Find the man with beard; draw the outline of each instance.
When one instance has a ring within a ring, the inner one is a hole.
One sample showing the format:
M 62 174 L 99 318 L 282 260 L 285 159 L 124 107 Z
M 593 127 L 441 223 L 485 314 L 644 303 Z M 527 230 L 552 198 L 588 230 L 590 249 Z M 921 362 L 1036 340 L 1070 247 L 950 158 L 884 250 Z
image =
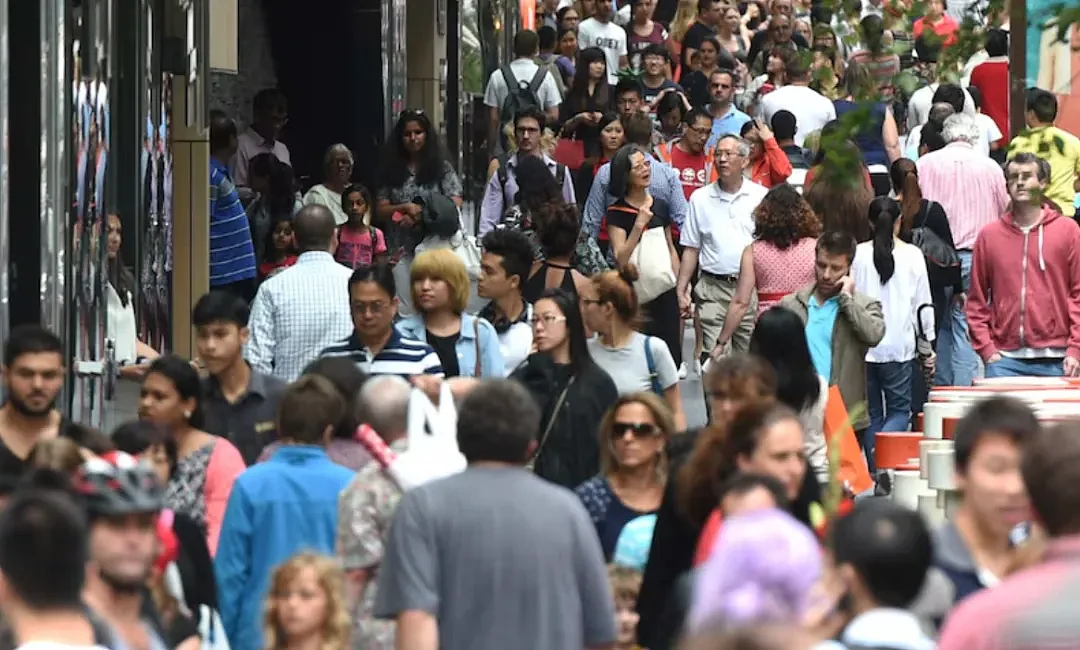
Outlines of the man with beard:
M 62 343 L 56 335 L 39 325 L 22 325 L 13 329 L 4 347 L 2 384 L 7 400 L 0 409 L 0 476 L 17 478 L 25 472 L 28 454 L 38 442 L 60 436 L 73 438 L 82 445 L 81 429 L 74 426 L 56 408 L 56 401 L 64 384 L 65 368 Z
M 94 616 L 108 627 L 114 641 L 108 647 L 146 650 L 163 650 L 174 646 L 166 644 L 147 592 L 147 582 L 159 545 L 156 529 L 156 520 L 163 506 L 164 490 L 152 468 L 123 452 L 108 452 L 87 462 L 77 471 L 74 481 L 75 488 L 84 498 L 89 521 L 90 564 L 83 596 Z M 185 640 L 198 634 L 192 625 L 187 631 L 170 630 L 173 639 Z

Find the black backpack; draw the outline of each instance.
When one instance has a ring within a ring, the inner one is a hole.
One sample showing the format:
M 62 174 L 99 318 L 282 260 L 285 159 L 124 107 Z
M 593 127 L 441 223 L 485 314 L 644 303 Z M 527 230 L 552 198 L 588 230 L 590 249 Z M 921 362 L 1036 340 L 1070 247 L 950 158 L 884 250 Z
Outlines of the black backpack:
M 498 166 L 496 174 L 505 199 L 505 186 L 508 179 L 508 165 L 509 155 L 503 154 L 497 156 Z M 566 170 L 566 166 L 560 163 L 556 163 L 556 168 L 554 176 L 557 183 L 561 189 L 564 185 Z M 510 201 L 514 203 L 514 197 L 510 197 Z
M 515 116 L 520 112 L 528 108 L 539 110 L 543 110 L 539 96 L 540 87 L 549 71 L 547 67 L 538 65 L 537 70 L 530 82 L 519 81 L 514 74 L 509 64 L 501 66 L 500 71 L 508 92 L 507 96 L 504 100 L 500 110 L 500 123 L 504 125 L 513 121 Z

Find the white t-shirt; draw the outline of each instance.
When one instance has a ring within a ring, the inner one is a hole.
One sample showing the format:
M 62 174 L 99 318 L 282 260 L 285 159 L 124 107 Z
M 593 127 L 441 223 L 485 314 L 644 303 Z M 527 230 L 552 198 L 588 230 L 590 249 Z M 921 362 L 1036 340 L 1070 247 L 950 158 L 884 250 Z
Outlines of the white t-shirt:
M 485 91 L 484 102 L 486 106 L 501 109 L 510 92 L 500 69 L 496 69 L 490 76 Z M 550 73 L 545 76 L 537 92 L 537 99 L 545 110 L 559 106 L 561 102 L 561 95 L 554 79 Z M 519 84 L 529 84 L 540 68 L 532 59 L 524 58 L 519 58 L 510 62 L 509 66 L 515 78 Z
M 589 18 L 579 24 L 578 35 L 579 50 L 589 47 L 597 47 L 604 51 L 606 57 L 607 69 L 610 84 L 615 85 L 618 80 L 617 75 L 620 57 L 627 57 L 627 35 L 625 29 L 612 22 L 602 23 L 594 18 Z
M 652 388 L 652 381 L 645 349 L 646 336 L 635 331 L 626 345 L 619 348 L 610 348 L 603 345 L 596 336 L 587 341 L 587 347 L 594 362 L 612 378 L 621 396 L 637 392 L 650 392 Z M 679 383 L 678 370 L 664 340 L 650 335 L 647 340 L 653 357 L 653 368 L 660 386 L 665 390 Z
M 828 122 L 837 119 L 834 103 L 810 87 L 797 85 L 787 85 L 773 91 L 764 96 L 760 103 L 760 114 L 766 124 L 770 124 L 774 114 L 780 110 L 788 110 L 795 115 L 797 129 L 794 140 L 797 145 L 802 147 L 808 134 L 821 130 Z
M 940 84 L 933 83 L 915 91 L 910 98 L 908 106 L 908 125 L 910 131 L 928 122 L 933 97 Z M 976 113 L 973 100 L 965 87 L 963 113 L 974 116 Z
M 979 141 L 975 146 L 976 150 L 982 151 L 985 155 L 989 156 L 990 152 L 990 144 L 1002 138 L 1003 136 L 993 119 L 984 113 L 976 113 L 975 118 L 976 123 L 980 128 L 980 137 Z

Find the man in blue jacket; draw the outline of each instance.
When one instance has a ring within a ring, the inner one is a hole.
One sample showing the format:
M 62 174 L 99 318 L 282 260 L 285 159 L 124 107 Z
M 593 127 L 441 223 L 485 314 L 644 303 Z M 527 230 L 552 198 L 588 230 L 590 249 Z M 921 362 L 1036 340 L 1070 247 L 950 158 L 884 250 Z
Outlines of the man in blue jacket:
M 273 569 L 301 549 L 332 554 L 335 542 L 338 496 L 353 476 L 353 471 L 331 462 L 324 448 L 346 407 L 336 389 L 323 377 L 305 375 L 287 388 L 280 402 L 277 419 L 282 445 L 266 462 L 253 466 L 236 479 L 228 502 L 215 562 L 220 612 L 232 650 L 258 650 L 262 649 L 261 620 L 269 578 Z

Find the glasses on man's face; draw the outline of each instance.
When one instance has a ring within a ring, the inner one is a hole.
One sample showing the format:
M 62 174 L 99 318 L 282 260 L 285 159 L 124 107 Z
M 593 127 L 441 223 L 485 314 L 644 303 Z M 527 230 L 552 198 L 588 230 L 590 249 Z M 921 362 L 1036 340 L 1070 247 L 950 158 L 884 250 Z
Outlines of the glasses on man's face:
M 712 127 L 698 127 L 688 127 L 687 130 L 688 131 L 703 137 L 711 135 Z
M 355 302 L 350 306 L 354 314 L 361 315 L 370 314 L 376 316 L 382 314 L 388 308 L 389 303 L 385 301 L 374 301 L 372 302 Z
M 740 157 L 740 153 L 737 151 L 716 149 L 715 154 L 716 159 L 728 159 Z
M 546 328 L 566 321 L 566 317 L 552 314 L 548 314 L 540 316 L 535 316 L 530 320 L 532 328 L 534 328 L 542 324 Z

